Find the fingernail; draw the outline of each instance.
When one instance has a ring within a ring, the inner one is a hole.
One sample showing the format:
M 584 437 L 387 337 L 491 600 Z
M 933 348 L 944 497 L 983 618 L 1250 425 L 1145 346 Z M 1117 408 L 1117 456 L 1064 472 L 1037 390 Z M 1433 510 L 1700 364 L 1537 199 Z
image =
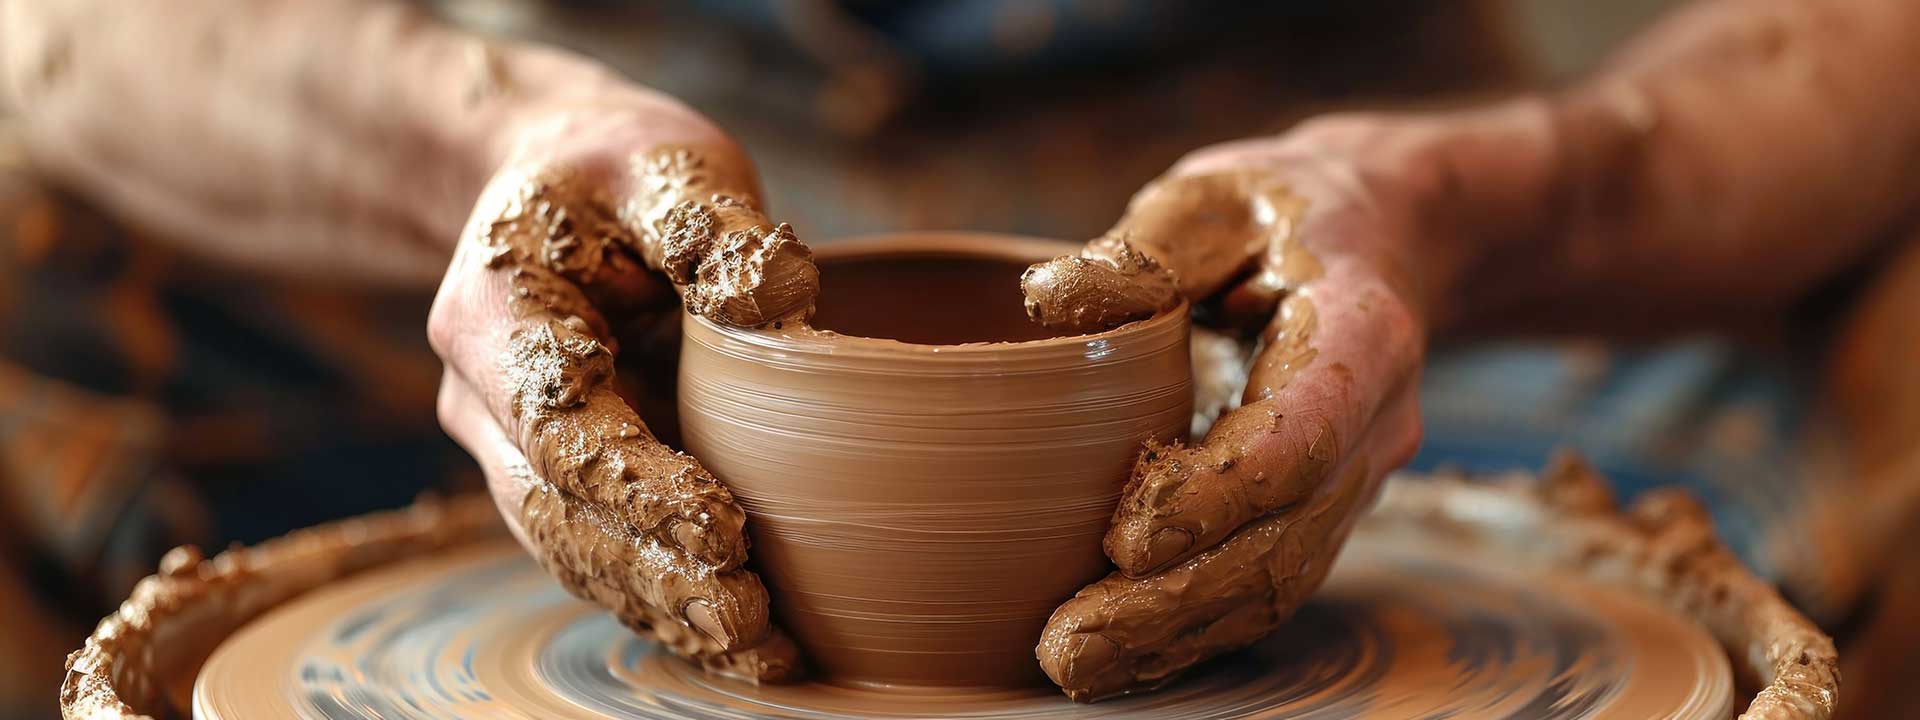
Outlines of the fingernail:
M 1167 527 L 1156 531 L 1149 540 L 1145 566 L 1152 572 L 1156 572 L 1177 559 L 1193 545 L 1194 539 L 1192 534 L 1183 528 Z
M 696 523 L 688 521 L 680 521 L 673 524 L 670 532 L 676 543 L 691 554 L 704 557 L 708 550 L 707 533 L 705 528 Z
M 1082 637 L 1082 641 L 1074 653 L 1075 667 L 1083 667 L 1101 671 L 1112 666 L 1120 655 L 1118 644 L 1105 634 L 1098 633 Z
M 725 630 L 713 608 L 708 602 L 700 600 L 687 602 L 683 612 L 686 622 L 697 629 L 724 648 L 729 647 L 734 641 L 730 633 Z

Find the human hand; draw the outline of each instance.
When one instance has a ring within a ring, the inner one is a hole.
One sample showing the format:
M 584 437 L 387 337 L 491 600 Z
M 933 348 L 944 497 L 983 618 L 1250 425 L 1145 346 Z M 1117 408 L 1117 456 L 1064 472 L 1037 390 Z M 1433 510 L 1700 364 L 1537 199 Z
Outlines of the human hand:
M 1457 125 L 1370 116 L 1318 120 L 1278 138 L 1236 142 L 1196 151 L 1136 195 L 1116 228 L 1072 257 L 1037 266 L 1024 280 L 1031 315 L 1045 324 L 1082 331 L 1081 322 L 1113 323 L 1154 312 L 1155 288 L 1171 277 L 1206 320 L 1232 331 L 1258 329 L 1258 354 L 1228 359 L 1225 373 L 1242 372 L 1241 383 L 1218 383 L 1197 351 L 1197 409 L 1231 407 L 1233 400 L 1205 397 L 1205 388 L 1244 385 L 1238 401 L 1194 444 L 1145 448 L 1124 491 L 1103 547 L 1119 570 L 1082 590 L 1053 614 L 1036 649 L 1044 671 L 1074 699 L 1084 701 L 1158 686 L 1200 661 L 1258 640 L 1287 619 L 1323 581 L 1356 516 L 1372 498 L 1383 476 L 1409 459 L 1419 443 L 1417 383 L 1433 300 L 1467 262 L 1481 208 L 1458 207 L 1460 171 L 1484 172 L 1488 183 L 1530 183 L 1532 176 L 1497 156 L 1460 166 L 1460 144 L 1430 153 Z M 1086 288 L 1129 284 L 1122 300 L 1086 311 Z M 1507 191 L 1486 192 L 1487 208 L 1509 201 Z
M 752 326 L 810 315 L 818 280 L 809 252 L 785 225 L 773 226 L 759 211 L 757 184 L 740 149 L 703 119 L 666 99 L 634 91 L 574 107 L 539 111 L 511 130 L 513 149 L 476 204 L 432 308 L 428 335 L 446 365 L 438 409 L 443 427 L 480 462 L 496 502 L 516 537 L 571 593 L 610 608 L 625 626 L 714 672 L 754 681 L 782 680 L 797 672 L 797 649 L 769 621 L 767 592 L 746 562 L 745 517 L 728 491 L 694 458 L 661 444 L 612 386 L 616 330 L 638 313 L 671 307 L 676 288 L 690 310 L 725 324 Z

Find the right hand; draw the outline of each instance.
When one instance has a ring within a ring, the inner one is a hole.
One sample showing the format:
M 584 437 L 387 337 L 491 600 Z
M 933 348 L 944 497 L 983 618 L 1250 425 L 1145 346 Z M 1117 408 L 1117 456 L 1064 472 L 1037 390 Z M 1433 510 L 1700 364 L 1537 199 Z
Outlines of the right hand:
M 1498 200 L 1536 194 L 1545 175 L 1526 172 L 1548 160 L 1544 107 L 1526 102 L 1481 115 L 1433 118 L 1354 114 L 1320 119 L 1280 136 L 1227 143 L 1194 152 L 1135 196 L 1115 230 L 1085 248 L 1085 259 L 1144 253 L 1152 262 L 1114 261 L 1111 266 L 1170 268 L 1180 291 L 1224 330 L 1258 338 L 1258 354 L 1218 359 L 1197 375 L 1238 376 L 1238 382 L 1200 383 L 1206 389 L 1240 393 L 1238 400 L 1201 394 L 1198 406 L 1226 410 L 1196 444 L 1148 447 L 1123 492 L 1103 547 L 1118 569 L 1063 604 L 1050 619 L 1037 650 L 1043 669 L 1073 698 L 1086 701 L 1158 686 L 1208 658 L 1255 642 L 1285 622 L 1326 577 L 1358 514 L 1370 503 L 1386 474 L 1409 460 L 1421 437 L 1416 391 L 1428 327 L 1478 244 L 1516 216 Z M 1464 144 L 1476 134 L 1511 128 L 1534 143 Z M 1052 294 L 1029 295 L 1036 317 L 1074 319 L 1074 307 L 1045 307 Z M 1473 178 L 1468 191 L 1449 178 Z
M 571 593 L 610 608 L 624 625 L 712 671 L 754 681 L 780 681 L 798 672 L 797 650 L 769 621 L 767 592 L 756 575 L 746 568 L 745 516 L 728 491 L 696 459 L 660 443 L 612 387 L 614 331 L 640 313 L 674 309 L 674 282 L 648 267 L 674 266 L 659 251 L 667 213 L 677 205 L 705 208 L 712 226 L 774 233 L 757 211 L 757 182 L 740 148 L 701 117 L 670 101 L 636 90 L 621 97 L 543 112 L 512 130 L 514 149 L 483 192 L 465 228 L 432 308 L 428 335 L 446 365 L 438 411 L 445 430 L 478 460 L 498 507 L 516 537 Z M 685 284 L 690 265 L 681 263 L 675 281 Z M 710 202 L 721 194 L 740 203 Z

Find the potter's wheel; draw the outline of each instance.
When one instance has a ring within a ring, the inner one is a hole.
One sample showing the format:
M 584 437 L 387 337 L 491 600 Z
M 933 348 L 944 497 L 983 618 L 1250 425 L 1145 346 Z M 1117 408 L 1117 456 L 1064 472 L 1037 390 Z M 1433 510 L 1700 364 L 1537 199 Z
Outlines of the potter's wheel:
M 307 594 L 250 623 L 221 645 L 200 673 L 193 695 L 194 717 L 222 719 L 280 717 L 329 718 L 759 718 L 928 717 L 1350 718 L 1475 717 L 1574 718 L 1727 717 L 1734 693 L 1725 654 L 1700 627 L 1634 596 L 1567 575 L 1521 574 L 1428 537 L 1421 542 L 1361 532 L 1324 588 L 1290 625 L 1260 645 L 1212 663 L 1158 693 L 1077 706 L 1052 689 L 913 692 L 816 684 L 756 688 L 707 677 L 620 628 L 607 614 L 567 596 L 513 545 L 494 541 L 398 563 Z

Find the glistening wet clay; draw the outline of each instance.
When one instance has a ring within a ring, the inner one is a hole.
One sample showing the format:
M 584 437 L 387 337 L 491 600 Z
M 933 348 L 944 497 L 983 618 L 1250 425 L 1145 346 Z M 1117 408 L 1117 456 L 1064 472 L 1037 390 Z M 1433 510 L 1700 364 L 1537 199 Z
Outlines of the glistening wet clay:
M 1049 613 L 1109 567 L 1099 545 L 1141 443 L 1183 438 L 1192 413 L 1185 306 L 1101 334 L 1062 336 L 1025 324 L 1017 269 L 1059 253 L 1057 244 L 992 236 L 915 234 L 825 246 L 820 252 L 823 293 L 814 323 L 745 330 L 686 315 L 679 387 L 685 444 L 729 487 L 749 515 L 756 567 L 768 583 L 775 614 L 828 681 L 928 686 L 1012 686 L 1041 680 L 1033 649 Z

